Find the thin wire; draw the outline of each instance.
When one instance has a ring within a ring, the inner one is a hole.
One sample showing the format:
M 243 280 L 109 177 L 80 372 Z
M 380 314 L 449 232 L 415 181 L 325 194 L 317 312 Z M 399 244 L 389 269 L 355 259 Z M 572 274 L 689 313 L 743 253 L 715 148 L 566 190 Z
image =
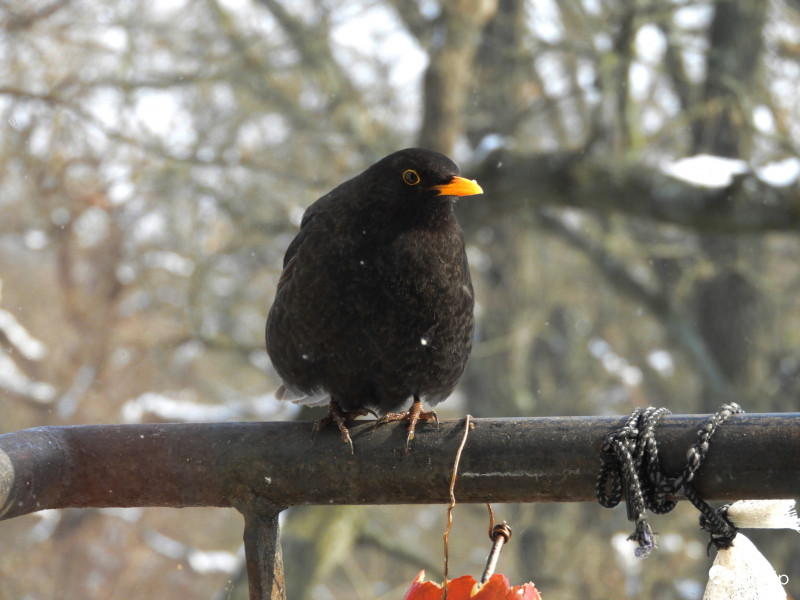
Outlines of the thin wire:
M 450 502 L 447 511 L 447 524 L 444 536 L 444 561 L 443 600 L 447 599 L 448 570 L 449 562 L 449 554 L 448 545 L 449 535 L 452 525 L 452 512 L 456 504 L 454 489 L 457 475 L 458 467 L 463 449 L 465 446 L 470 428 L 471 415 L 467 414 L 465 418 L 464 434 L 456 454 L 449 488 Z

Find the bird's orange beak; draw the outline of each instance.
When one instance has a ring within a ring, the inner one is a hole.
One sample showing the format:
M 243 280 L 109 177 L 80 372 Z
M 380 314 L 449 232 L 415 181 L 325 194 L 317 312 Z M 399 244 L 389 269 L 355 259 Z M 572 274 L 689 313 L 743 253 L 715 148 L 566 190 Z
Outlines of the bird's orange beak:
M 455 176 L 451 181 L 446 184 L 433 186 L 431 189 L 439 190 L 439 195 L 465 196 L 481 194 L 483 193 L 482 188 L 473 180 Z

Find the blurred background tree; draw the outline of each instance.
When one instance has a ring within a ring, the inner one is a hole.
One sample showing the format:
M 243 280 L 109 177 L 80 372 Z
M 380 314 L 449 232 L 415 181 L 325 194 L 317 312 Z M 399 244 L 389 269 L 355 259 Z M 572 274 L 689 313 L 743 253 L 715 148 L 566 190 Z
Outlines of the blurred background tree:
M 638 405 L 663 405 L 678 413 L 710 412 L 722 401 L 739 400 L 749 412 L 797 410 L 800 366 L 800 190 L 798 186 L 800 3 L 792 1 L 573 0 L 342 1 L 231 0 L 13 1 L 0 3 L 0 433 L 40 425 L 123 422 L 317 418 L 274 401 L 275 377 L 263 348 L 263 328 L 285 249 L 308 203 L 382 156 L 404 146 L 421 145 L 451 154 L 487 193 L 459 203 L 476 288 L 478 325 L 472 361 L 457 393 L 440 411 L 442 417 L 625 414 Z M 50 511 L 0 524 L 0 598 L 244 598 L 240 516 L 230 509 Z M 633 561 L 623 509 L 609 512 L 592 505 L 495 506 L 516 531 L 500 567 L 514 582 L 534 579 L 546 598 L 700 598 L 709 562 L 691 507 L 657 520 L 662 548 L 646 562 Z M 420 567 L 439 579 L 444 507 L 298 508 L 285 512 L 283 538 L 289 598 L 400 598 Z M 488 551 L 483 507 L 459 506 L 451 545 L 452 572 L 479 574 Z M 800 554 L 788 534 L 756 537 L 795 597 L 800 596 Z

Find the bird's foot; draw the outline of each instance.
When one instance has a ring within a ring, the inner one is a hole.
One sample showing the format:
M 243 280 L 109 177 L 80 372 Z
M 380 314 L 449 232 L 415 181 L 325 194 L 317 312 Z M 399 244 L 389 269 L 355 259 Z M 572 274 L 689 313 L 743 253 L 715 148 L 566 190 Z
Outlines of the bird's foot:
M 360 408 L 354 411 L 344 411 L 338 401 L 331 400 L 329 404 L 329 410 L 327 415 L 315 422 L 312 432 L 312 440 L 316 437 L 317 433 L 332 423 L 336 424 L 341 434 L 342 441 L 349 444 L 351 453 L 354 454 L 354 450 L 353 443 L 346 425 L 347 420 L 353 420 L 359 416 L 364 416 L 371 414 L 377 418 L 376 412 L 366 408 Z
M 439 422 L 438 417 L 435 411 L 422 411 L 422 404 L 419 398 L 415 396 L 414 401 L 408 411 L 396 413 L 387 413 L 376 422 L 375 427 L 391 422 L 398 421 L 408 421 L 407 436 L 405 449 L 408 453 L 409 443 L 414 437 L 415 429 L 418 421 L 434 421 L 438 430 Z

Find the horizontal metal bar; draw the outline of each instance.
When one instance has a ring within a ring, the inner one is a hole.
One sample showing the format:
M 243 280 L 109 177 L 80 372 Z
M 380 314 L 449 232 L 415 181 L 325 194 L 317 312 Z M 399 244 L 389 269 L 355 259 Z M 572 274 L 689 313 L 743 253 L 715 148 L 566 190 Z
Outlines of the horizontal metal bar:
M 233 506 L 245 513 L 255 500 L 279 507 L 304 504 L 376 504 L 448 502 L 449 477 L 465 421 L 444 421 L 438 430 L 430 423 L 421 424 L 407 454 L 403 450 L 406 435 L 404 425 L 387 425 L 374 430 L 371 422 L 359 422 L 350 427 L 356 451 L 352 456 L 334 428 L 325 429 L 312 444 L 310 423 L 248 423 L 112 425 L 34 428 L 0 436 L 0 520 L 47 508 L 127 506 Z M 476 419 L 462 456 L 456 492 L 459 502 L 593 501 L 602 438 L 623 425 L 627 417 L 567 417 L 557 418 Z M 794 497 L 800 495 L 800 413 L 783 414 L 747 414 L 734 416 L 716 432 L 707 460 L 696 475 L 695 488 L 707 499 Z M 707 416 L 665 416 L 656 428 L 663 465 L 668 472 L 679 473 L 698 430 Z

